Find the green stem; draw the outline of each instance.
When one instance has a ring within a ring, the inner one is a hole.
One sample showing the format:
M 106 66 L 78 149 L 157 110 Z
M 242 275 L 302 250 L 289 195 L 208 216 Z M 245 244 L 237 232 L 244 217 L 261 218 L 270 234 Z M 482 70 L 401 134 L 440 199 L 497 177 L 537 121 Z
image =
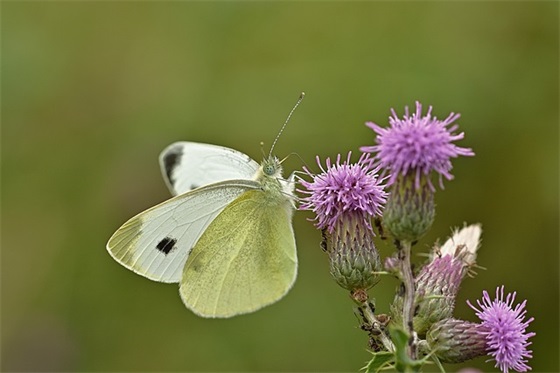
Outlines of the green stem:
M 411 242 L 401 240 L 399 254 L 403 284 L 405 289 L 403 308 L 403 324 L 404 330 L 407 330 L 411 339 L 409 340 L 407 352 L 411 359 L 416 359 L 416 344 L 414 341 L 414 336 L 415 336 L 413 324 L 414 308 L 415 284 L 411 264 Z
M 369 305 L 367 302 L 364 302 L 363 306 L 361 307 L 363 311 L 363 315 L 367 320 L 370 326 L 376 331 L 375 336 L 380 340 L 387 351 L 391 352 L 395 352 L 395 347 L 389 336 L 385 332 L 385 328 L 381 325 L 387 324 L 380 321 L 376 316 L 373 309 Z

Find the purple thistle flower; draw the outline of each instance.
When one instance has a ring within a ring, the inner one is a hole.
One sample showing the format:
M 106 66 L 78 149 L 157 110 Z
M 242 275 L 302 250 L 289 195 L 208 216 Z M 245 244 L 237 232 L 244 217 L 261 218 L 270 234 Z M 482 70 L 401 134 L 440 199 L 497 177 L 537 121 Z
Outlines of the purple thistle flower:
M 310 210 L 316 213 L 316 226 L 320 229 L 327 229 L 329 233 L 333 232 L 337 222 L 346 217 L 350 217 L 362 219 L 367 227 L 371 230 L 370 218 L 376 215 L 381 215 L 382 207 L 386 201 L 387 195 L 382 184 L 385 179 L 378 176 L 379 167 L 372 167 L 370 158 L 368 154 L 363 154 L 356 164 L 350 164 L 351 151 L 349 152 L 346 160 L 341 163 L 341 155 L 339 154 L 334 165 L 328 157 L 325 162 L 324 169 L 318 156 L 317 161 L 322 173 L 315 175 L 304 167 L 306 174 L 311 177 L 312 181 L 300 180 L 301 185 L 306 189 L 299 191 L 308 195 L 302 199 L 303 203 L 299 206 L 299 210 Z
M 422 105 L 416 101 L 416 112 L 410 115 L 406 106 L 403 119 L 398 117 L 395 111 L 391 109 L 392 116 L 389 118 L 390 128 L 383 128 L 372 122 L 366 122 L 367 126 L 377 133 L 376 141 L 377 145 L 360 147 L 361 152 L 377 153 L 374 158 L 380 166 L 392 172 L 387 185 L 395 184 L 399 175 L 415 174 L 415 187 L 419 189 L 422 175 L 427 176 L 433 171 L 439 172 L 439 184 L 443 189 L 443 177 L 449 180 L 453 178 L 450 172 L 452 168 L 450 158 L 454 158 L 460 155 L 467 156 L 474 156 L 473 151 L 469 148 L 463 148 L 455 145 L 451 142 L 464 138 L 464 133 L 452 134 L 458 129 L 457 125 L 449 126 L 459 118 L 459 114 L 451 113 L 443 122 L 431 116 L 432 110 L 430 106 L 426 115 L 422 117 Z M 429 186 L 433 191 L 434 187 L 428 177 Z
M 361 304 L 368 299 L 367 290 L 376 284 L 379 280 L 378 272 L 381 267 L 378 253 L 372 238 L 374 234 L 370 221 L 371 217 L 380 214 L 387 197 L 383 184 L 384 178 L 379 178 L 377 174 L 379 168 L 373 168 L 368 154 L 363 154 L 357 163 L 350 164 L 351 153 L 349 154 L 343 163 L 339 154 L 334 165 L 329 158 L 325 162 L 325 169 L 317 156 L 317 162 L 322 172 L 316 175 L 304 168 L 311 181 L 300 179 L 300 183 L 305 189 L 299 191 L 307 195 L 300 206 L 299 210 L 310 210 L 316 213 L 315 224 L 322 232 L 322 247 L 329 255 L 330 272 L 336 282 L 342 287 L 350 291 L 352 298 Z
M 474 306 L 468 301 L 467 302 L 470 307 L 476 311 L 476 315 L 481 319 L 483 328 L 481 335 L 485 336 L 487 343 L 487 352 L 495 359 L 496 363 L 495 367 L 499 367 L 505 373 L 512 369 L 518 372 L 525 372 L 531 369 L 527 364 L 528 358 L 532 358 L 532 351 L 526 349 L 532 343 L 527 340 L 534 336 L 534 332 L 527 333 L 526 328 L 535 318 L 531 318 L 525 321 L 526 312 L 525 308 L 526 300 L 519 304 L 514 305 L 516 293 L 508 293 L 504 299 L 504 286 L 496 288 L 496 297 L 493 301 L 485 290 L 482 300 L 477 300 L 478 308 Z

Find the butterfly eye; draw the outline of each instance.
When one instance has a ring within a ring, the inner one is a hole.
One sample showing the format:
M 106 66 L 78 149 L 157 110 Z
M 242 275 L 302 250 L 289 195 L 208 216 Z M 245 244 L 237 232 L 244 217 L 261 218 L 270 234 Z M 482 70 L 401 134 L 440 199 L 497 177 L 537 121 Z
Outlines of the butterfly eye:
M 271 165 L 265 165 L 263 168 L 263 172 L 267 175 L 272 176 L 275 172 L 275 167 Z

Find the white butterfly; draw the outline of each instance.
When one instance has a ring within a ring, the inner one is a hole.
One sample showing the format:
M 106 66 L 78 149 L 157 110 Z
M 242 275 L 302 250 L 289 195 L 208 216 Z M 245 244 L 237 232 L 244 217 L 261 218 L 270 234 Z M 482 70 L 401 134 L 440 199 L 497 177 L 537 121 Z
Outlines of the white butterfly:
M 260 165 L 245 154 L 226 147 L 190 142 L 178 142 L 167 147 L 160 156 L 160 164 L 164 178 L 174 197 L 133 217 L 121 226 L 108 241 L 107 248 L 113 258 L 127 268 L 152 280 L 170 283 L 180 282 L 180 295 L 186 307 L 202 317 L 228 317 L 255 311 L 282 298 L 294 284 L 297 271 L 296 245 L 291 220 L 294 207 L 294 176 L 283 181 L 280 161 L 270 154 Z

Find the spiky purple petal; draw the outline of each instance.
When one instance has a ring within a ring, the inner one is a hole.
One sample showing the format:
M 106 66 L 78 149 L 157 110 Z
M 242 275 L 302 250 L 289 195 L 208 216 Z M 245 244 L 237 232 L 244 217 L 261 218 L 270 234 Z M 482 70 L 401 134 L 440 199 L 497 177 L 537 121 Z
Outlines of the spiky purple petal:
M 327 157 L 324 168 L 318 156 L 317 161 L 322 173 L 314 174 L 304 167 L 306 174 L 311 177 L 311 182 L 301 179 L 300 183 L 304 188 L 300 192 L 307 194 L 299 208 L 301 210 L 310 210 L 316 213 L 316 226 L 321 229 L 327 229 L 331 234 L 337 222 L 347 215 L 364 219 L 367 226 L 371 229 L 369 218 L 381 214 L 383 205 L 386 201 L 387 194 L 384 190 L 383 178 L 378 177 L 379 167 L 373 167 L 369 154 L 362 154 L 357 163 L 350 164 L 351 151 L 341 164 L 341 155 L 337 156 L 335 164 Z
M 416 101 L 416 112 L 410 115 L 407 106 L 402 120 L 398 117 L 395 111 L 391 109 L 392 116 L 389 118 L 390 128 L 384 128 L 372 122 L 365 123 L 377 134 L 376 141 L 377 145 L 360 147 L 361 152 L 376 153 L 374 158 L 380 166 L 392 172 L 387 185 L 393 184 L 400 175 L 414 174 L 416 188 L 420 188 L 420 179 L 423 175 L 427 178 L 432 171 L 439 173 L 439 184 L 443 189 L 443 177 L 449 180 L 454 177 L 451 173 L 452 165 L 450 159 L 460 156 L 474 156 L 473 151 L 469 148 L 463 148 L 456 145 L 452 142 L 464 138 L 464 133 L 454 134 L 458 127 L 457 125 L 451 125 L 461 116 L 452 112 L 445 120 L 441 121 L 431 115 L 432 107 L 430 106 L 426 115 L 422 117 L 422 105 Z M 433 188 L 432 182 L 428 179 L 429 186 Z
M 521 303 L 514 305 L 516 293 L 509 293 L 504 297 L 504 285 L 496 289 L 496 297 L 493 301 L 489 296 L 488 292 L 484 291 L 482 300 L 477 300 L 478 308 L 474 306 L 468 301 L 469 306 L 476 311 L 476 315 L 480 318 L 485 329 L 482 333 L 486 338 L 487 342 L 488 354 L 494 358 L 497 366 L 505 373 L 512 369 L 518 372 L 525 372 L 531 369 L 527 364 L 529 358 L 532 358 L 532 352 L 526 348 L 532 343 L 527 340 L 534 336 L 535 332 L 526 332 L 526 328 L 534 319 L 532 317 L 525 321 L 526 312 L 525 308 L 526 300 Z

